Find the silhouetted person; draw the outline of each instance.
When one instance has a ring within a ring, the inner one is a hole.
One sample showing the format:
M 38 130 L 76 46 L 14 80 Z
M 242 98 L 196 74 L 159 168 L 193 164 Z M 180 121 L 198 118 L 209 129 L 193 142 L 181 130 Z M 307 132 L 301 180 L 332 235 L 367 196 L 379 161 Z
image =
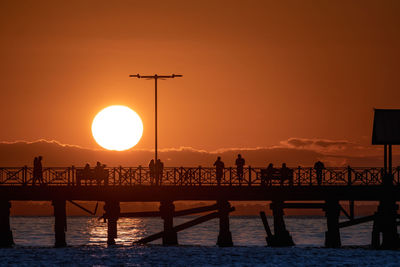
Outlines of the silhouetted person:
M 323 163 L 321 161 L 317 161 L 314 165 L 314 168 L 316 172 L 316 176 L 317 182 L 319 186 L 322 184 L 322 173 L 324 168 L 325 170 L 325 167 Z
M 223 177 L 223 172 L 225 167 L 223 162 L 221 161 L 221 157 L 218 157 L 215 163 L 213 164 L 216 168 L 216 173 L 217 185 L 219 186 L 221 183 L 221 181 Z
M 40 155 L 37 159 L 37 178 L 40 184 L 43 185 L 44 185 L 43 176 L 42 161 L 43 157 L 41 156 Z
M 154 159 L 152 159 L 149 164 L 150 178 L 150 179 L 151 184 L 152 186 L 155 179 L 155 166 Z
M 100 162 L 97 162 L 95 167 L 94 170 L 94 178 L 96 181 L 98 186 L 99 185 L 100 185 L 102 177 L 103 177 L 103 167 Z
M 235 164 L 237 167 L 237 174 L 239 182 L 239 184 L 240 186 L 242 181 L 243 175 L 243 169 L 245 164 L 245 160 L 246 159 L 242 158 L 241 154 L 238 154 L 238 158 L 236 159 Z
M 33 175 L 32 181 L 32 185 L 34 186 L 36 181 L 38 178 L 37 167 L 37 163 L 38 159 L 39 158 L 35 157 L 33 163 L 33 171 L 32 175 Z
M 272 184 L 273 175 L 275 171 L 275 168 L 274 168 L 272 163 L 271 162 L 265 170 L 265 174 L 263 176 L 262 174 L 262 179 L 261 184 L 264 185 L 265 185 L 267 181 L 268 183 Z
M 157 159 L 156 166 L 156 183 L 157 185 L 161 185 L 163 175 L 164 163 L 159 159 Z
M 281 177 L 280 185 L 283 186 L 285 180 L 289 180 L 289 185 L 293 185 L 293 173 L 291 169 L 287 168 L 286 163 L 283 163 L 280 171 Z
M 102 166 L 102 179 L 104 180 L 104 184 L 105 186 L 108 185 L 109 173 L 107 169 L 106 170 L 106 166 L 104 163 Z
M 91 179 L 92 178 L 91 175 L 91 169 L 89 164 L 87 163 L 84 168 L 82 172 L 82 179 L 86 180 L 86 181 Z M 78 186 L 81 185 L 81 177 L 77 178 L 77 184 Z

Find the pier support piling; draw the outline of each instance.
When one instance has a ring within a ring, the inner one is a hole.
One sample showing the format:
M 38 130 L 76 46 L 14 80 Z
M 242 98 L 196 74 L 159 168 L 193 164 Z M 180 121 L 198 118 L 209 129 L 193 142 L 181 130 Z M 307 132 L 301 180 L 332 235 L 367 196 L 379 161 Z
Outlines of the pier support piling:
M 175 206 L 172 201 L 162 201 L 160 205 L 160 210 L 161 218 L 163 219 L 164 223 L 164 234 L 162 239 L 163 245 L 177 245 L 178 243 L 177 237 L 177 233 L 174 229 L 173 224 L 173 219 L 175 210 Z
M 339 225 L 340 208 L 339 201 L 337 200 L 328 200 L 326 201 L 325 212 L 327 220 L 327 230 L 325 233 L 325 247 L 330 248 L 339 248 L 341 245 L 341 243 Z
M 229 202 L 225 200 L 219 200 L 217 202 L 219 218 L 219 233 L 218 237 L 217 244 L 220 247 L 228 247 L 233 246 L 232 235 L 230 231 L 229 217 L 229 213 L 231 209 L 231 206 Z
M 105 218 L 107 218 L 107 244 L 110 245 L 115 245 L 115 238 L 117 238 L 117 222 L 119 217 L 120 211 L 120 205 L 118 201 L 106 201 L 104 207 L 105 214 Z
M 13 240 L 13 235 L 10 226 L 10 211 L 11 205 L 10 201 L 5 200 L 1 200 L 0 203 L 0 247 L 12 247 L 14 243 Z
M 66 208 L 66 201 L 64 200 L 53 200 L 52 204 L 54 208 L 54 212 L 55 222 L 54 226 L 55 234 L 55 247 L 63 247 L 67 246 L 66 241 L 66 237 L 65 233 L 67 230 Z
M 397 231 L 397 226 L 396 219 L 398 206 L 393 198 L 388 197 L 385 199 L 381 200 L 379 205 L 378 210 L 375 214 L 375 217 L 373 225 L 371 243 L 372 248 L 379 249 L 398 249 L 400 246 L 400 242 L 399 235 Z M 379 238 L 382 233 L 382 239 Z
M 284 202 L 279 200 L 280 201 L 274 201 L 270 204 L 270 208 L 272 209 L 274 221 L 274 236 L 273 241 L 270 246 L 281 247 L 290 246 L 294 246 L 294 243 L 292 238 L 288 231 L 287 231 L 284 220 Z

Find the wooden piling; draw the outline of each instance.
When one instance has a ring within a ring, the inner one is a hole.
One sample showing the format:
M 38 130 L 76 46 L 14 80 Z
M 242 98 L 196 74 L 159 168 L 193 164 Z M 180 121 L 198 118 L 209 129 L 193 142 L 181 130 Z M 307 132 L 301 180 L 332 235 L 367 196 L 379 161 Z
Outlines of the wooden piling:
M 270 208 L 271 208 L 273 212 L 274 224 L 274 241 L 270 243 L 272 244 L 269 246 L 281 247 L 290 246 L 294 246 L 294 243 L 292 238 L 286 228 L 284 220 L 284 202 L 279 200 L 275 200 L 270 204 Z
M 14 244 L 13 239 L 13 235 L 10 226 L 10 211 L 11 205 L 10 201 L 5 200 L 1 200 L 0 203 L 0 247 L 12 247 Z
M 397 222 L 396 224 L 397 212 L 398 206 L 397 206 L 394 198 L 389 194 L 383 199 L 379 202 L 378 210 L 375 214 L 375 218 L 372 231 L 372 235 L 371 244 L 372 248 L 379 249 L 398 249 L 400 246 L 400 240 L 399 235 L 397 229 Z M 382 240 L 379 238 L 382 233 Z
M 52 203 L 54 209 L 55 225 L 54 223 L 55 237 L 55 247 L 63 247 L 67 246 L 65 233 L 67 230 L 66 209 L 66 201 L 64 200 L 53 200 Z
M 178 243 L 177 237 L 177 233 L 174 229 L 173 224 L 173 220 L 175 209 L 175 207 L 172 201 L 162 201 L 160 204 L 160 210 L 161 218 L 163 219 L 164 223 L 164 234 L 162 239 L 163 241 L 163 245 L 177 245 Z
M 115 238 L 117 238 L 117 222 L 119 217 L 120 211 L 120 205 L 118 201 L 113 201 L 109 200 L 111 201 L 106 201 L 104 207 L 105 214 L 104 216 L 107 220 L 107 244 L 110 245 L 115 245 Z
M 339 225 L 340 208 L 339 201 L 335 199 L 331 199 L 333 200 L 328 200 L 326 201 L 325 212 L 327 220 L 327 230 L 325 233 L 325 247 L 330 248 L 339 248 L 341 245 L 341 243 Z
M 231 208 L 231 206 L 229 202 L 225 200 L 218 200 L 217 202 L 219 218 L 219 233 L 217 243 L 218 246 L 223 247 L 228 247 L 233 246 L 232 235 L 230 231 L 229 217 L 229 213 Z

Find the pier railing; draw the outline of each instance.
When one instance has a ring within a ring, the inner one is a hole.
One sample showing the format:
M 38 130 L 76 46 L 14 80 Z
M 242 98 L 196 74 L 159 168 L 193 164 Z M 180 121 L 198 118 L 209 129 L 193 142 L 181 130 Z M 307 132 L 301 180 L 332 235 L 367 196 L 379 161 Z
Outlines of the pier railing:
M 78 173 L 82 173 L 82 168 L 76 167 L 55 167 L 43 168 L 43 180 L 34 179 L 33 170 L 31 167 L 0 167 L 0 186 L 18 185 L 23 186 L 29 186 L 43 184 L 51 186 L 88 186 L 93 185 L 122 186 L 148 186 L 152 185 L 173 186 L 211 186 L 220 184 L 222 186 L 311 186 L 318 185 L 317 174 L 316 170 L 311 167 L 299 167 L 289 168 L 293 170 L 293 180 L 281 180 L 279 175 L 273 179 L 267 179 L 261 174 L 263 168 L 257 167 L 245 167 L 243 170 L 243 175 L 240 179 L 236 167 L 229 167 L 224 169 L 222 178 L 218 181 L 215 168 L 207 167 L 165 167 L 162 172 L 159 179 L 154 178 L 148 167 L 112 167 L 106 168 L 108 175 L 107 179 L 100 180 L 93 176 L 81 178 Z M 382 184 L 383 169 L 376 167 L 333 167 L 322 170 L 322 186 L 330 185 L 343 186 L 348 186 L 355 185 L 359 186 L 378 185 Z M 400 168 L 394 168 L 392 172 L 394 176 L 394 183 L 400 186 Z

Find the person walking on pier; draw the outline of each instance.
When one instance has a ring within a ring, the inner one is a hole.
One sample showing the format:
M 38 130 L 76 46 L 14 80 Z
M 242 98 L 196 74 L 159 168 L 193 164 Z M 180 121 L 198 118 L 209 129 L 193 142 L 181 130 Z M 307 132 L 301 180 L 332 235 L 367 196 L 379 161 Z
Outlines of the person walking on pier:
M 261 177 L 261 186 L 264 186 L 268 184 L 272 185 L 272 181 L 274 173 L 276 170 L 273 166 L 273 165 L 274 164 L 270 163 L 267 168 L 262 170 Z
M 33 181 L 33 185 L 35 185 L 35 181 L 37 180 L 40 185 L 44 185 L 43 177 L 42 160 L 43 157 L 41 156 L 37 157 L 35 157 L 34 161 L 34 165 L 33 176 L 34 174 Z
M 32 185 L 35 186 L 35 183 L 38 178 L 37 169 L 37 163 L 38 159 L 39 158 L 35 157 L 33 163 L 33 171 L 32 175 L 33 175 L 32 181 Z
M 325 170 L 325 168 L 324 164 L 320 161 L 318 161 L 314 164 L 314 168 L 316 172 L 316 177 L 318 185 L 319 186 L 321 186 L 322 182 L 322 173 L 324 168 Z
M 243 169 L 245 164 L 245 160 L 246 159 L 242 158 L 241 154 L 238 154 L 238 158 L 236 159 L 235 164 L 237 167 L 237 175 L 239 182 L 239 186 L 241 186 L 241 184 L 243 177 Z
M 154 159 L 152 159 L 149 164 L 150 181 L 151 185 L 153 185 L 155 178 L 155 166 Z
M 221 161 L 221 157 L 218 157 L 214 164 L 213 164 L 216 168 L 216 173 L 217 185 L 220 186 L 222 178 L 223 178 L 223 172 L 225 167 L 224 162 Z

